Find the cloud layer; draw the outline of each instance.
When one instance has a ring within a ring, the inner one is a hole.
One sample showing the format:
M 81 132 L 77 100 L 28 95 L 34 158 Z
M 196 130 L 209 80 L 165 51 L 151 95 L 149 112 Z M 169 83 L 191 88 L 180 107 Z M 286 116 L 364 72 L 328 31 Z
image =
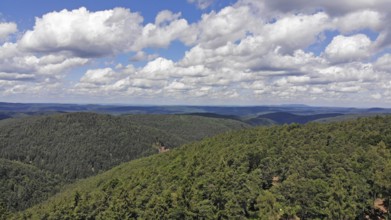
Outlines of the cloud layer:
M 146 23 L 139 13 L 123 8 L 92 12 L 84 8 L 70 11 L 66 10 L 49 13 L 36 18 L 35 25 L 31 30 L 24 31 L 16 41 L 9 41 L 9 36 L 17 32 L 16 23 L 0 23 L 0 40 L 6 41 L 0 48 L 0 98 L 34 95 L 57 97 L 60 93 L 68 97 L 106 102 L 127 102 L 136 103 L 141 100 L 148 100 L 152 103 L 167 104 L 261 104 L 302 103 L 320 105 L 391 106 L 391 29 L 389 25 L 391 21 L 390 7 L 387 0 L 363 1 L 295 1 L 269 0 L 264 1 L 240 0 L 235 4 L 216 11 L 205 12 L 197 22 L 189 23 L 180 12 L 160 11 L 153 22 Z M 173 41 L 182 43 L 188 49 L 179 60 L 173 60 L 160 54 L 148 52 L 152 48 L 166 48 L 170 50 Z M 82 66 L 87 69 L 79 79 L 71 81 L 66 76 Z M 129 63 L 119 64 L 105 61 L 111 57 L 128 56 Z M 205 10 L 213 1 L 189 1 Z M 131 63 L 143 61 L 143 65 Z M 91 67 L 99 61 L 98 67 Z

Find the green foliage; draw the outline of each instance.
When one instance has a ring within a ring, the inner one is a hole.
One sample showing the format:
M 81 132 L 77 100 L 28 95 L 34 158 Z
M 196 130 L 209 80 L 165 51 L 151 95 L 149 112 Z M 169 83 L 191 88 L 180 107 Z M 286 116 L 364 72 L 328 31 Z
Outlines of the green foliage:
M 136 160 L 119 166 L 97 176 L 80 181 L 46 202 L 15 216 L 16 219 L 24 215 L 34 219 L 57 219 L 66 216 L 70 219 L 252 219 L 353 219 L 374 213 L 372 204 L 375 198 L 383 198 L 387 201 L 391 196 L 390 190 L 391 126 L 391 117 L 378 117 L 328 124 L 286 125 L 267 128 L 258 128 L 228 133 L 214 137 L 173 150 L 167 153 Z
M 10 214 L 10 211 L 7 209 L 5 204 L 4 203 L 0 203 L 0 220 L 6 220 Z
M 46 199 L 51 195 L 59 190 L 63 182 L 62 178 L 49 172 L 43 171 L 31 165 L 21 164 L 23 163 L 1 159 L 0 160 L 0 217 L 10 211 L 22 210 L 30 206 Z

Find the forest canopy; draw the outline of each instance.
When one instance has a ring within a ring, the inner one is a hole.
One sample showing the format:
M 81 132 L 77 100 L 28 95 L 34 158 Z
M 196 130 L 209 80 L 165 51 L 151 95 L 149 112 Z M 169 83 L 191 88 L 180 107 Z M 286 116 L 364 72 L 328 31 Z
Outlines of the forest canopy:
M 324 124 L 312 123 L 304 125 L 293 124 L 266 128 L 262 127 L 227 133 L 184 146 L 166 153 L 136 160 L 121 165 L 99 175 L 81 181 L 69 187 L 61 193 L 45 202 L 17 215 L 17 217 L 55 219 L 61 218 L 78 219 L 242 219 L 339 219 L 372 218 L 388 215 L 391 193 L 391 117 L 373 117 L 335 123 Z M 381 202 L 374 207 L 375 200 Z

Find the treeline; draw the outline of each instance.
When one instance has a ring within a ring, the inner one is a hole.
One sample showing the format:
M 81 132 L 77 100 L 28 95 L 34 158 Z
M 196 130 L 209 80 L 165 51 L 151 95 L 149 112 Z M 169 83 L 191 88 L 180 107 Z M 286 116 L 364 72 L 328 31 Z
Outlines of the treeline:
M 137 160 L 122 165 L 100 175 L 79 182 L 57 196 L 40 205 L 19 214 L 14 218 L 53 219 L 233 219 L 374 219 L 387 216 L 390 218 L 391 178 L 391 117 L 375 117 L 343 122 L 326 124 L 288 125 L 239 131 L 213 137 L 163 154 Z M 379 201 L 374 207 L 374 200 Z

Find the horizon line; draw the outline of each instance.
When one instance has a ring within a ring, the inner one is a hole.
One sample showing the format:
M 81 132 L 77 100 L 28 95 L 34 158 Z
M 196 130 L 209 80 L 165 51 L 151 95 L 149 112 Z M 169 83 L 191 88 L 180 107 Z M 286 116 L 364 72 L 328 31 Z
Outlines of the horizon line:
M 226 108 L 233 107 L 290 107 L 296 107 L 300 108 L 301 107 L 306 108 L 304 107 L 313 108 L 332 108 L 355 109 L 373 109 L 377 108 L 382 109 L 391 109 L 391 107 L 380 107 L 376 106 L 368 107 L 364 107 L 342 106 L 323 106 L 304 104 L 297 103 L 289 104 L 277 104 L 269 105 L 265 104 L 255 105 L 246 104 L 240 105 L 234 105 L 230 104 L 224 105 L 217 105 L 209 104 L 205 105 L 193 104 L 137 104 L 115 103 L 88 103 L 66 102 L 14 102 L 0 101 L 0 103 L 13 104 L 35 104 L 42 105 L 46 104 L 53 105 L 89 105 L 110 106 L 133 107 L 228 107 Z

